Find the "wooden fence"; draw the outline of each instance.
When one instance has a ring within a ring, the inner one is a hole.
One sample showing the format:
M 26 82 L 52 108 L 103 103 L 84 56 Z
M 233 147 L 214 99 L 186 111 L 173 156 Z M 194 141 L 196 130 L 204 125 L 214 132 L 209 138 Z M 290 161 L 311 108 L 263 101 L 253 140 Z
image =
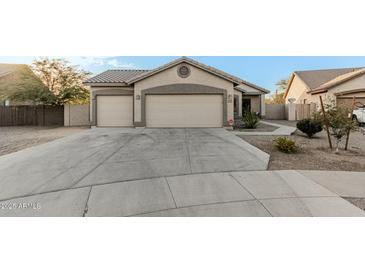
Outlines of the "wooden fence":
M 316 104 L 310 103 L 312 104 L 296 104 L 296 120 L 298 120 L 298 121 L 303 119 L 310 118 L 313 113 L 314 112 L 316 108 Z
M 64 126 L 64 106 L 50 106 L 40 105 L 38 106 L 0 106 L 0 126 L 57 126 Z
M 294 121 L 296 120 L 300 120 L 311 117 L 311 116 L 316 109 L 316 104 L 312 103 L 310 104 L 266 104 L 266 113 L 265 118 L 267 119 L 278 120 L 290 120 Z
M 265 118 L 271 120 L 285 120 L 285 104 L 266 104 Z

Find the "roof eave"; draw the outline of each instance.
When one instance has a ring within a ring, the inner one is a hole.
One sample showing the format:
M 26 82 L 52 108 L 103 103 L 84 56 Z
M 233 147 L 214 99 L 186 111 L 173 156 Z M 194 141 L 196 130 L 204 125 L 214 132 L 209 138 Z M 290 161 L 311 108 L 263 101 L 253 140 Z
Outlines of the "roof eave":
M 295 76 L 296 76 L 296 75 L 295 71 L 291 76 L 287 87 L 285 91 L 284 98 L 285 100 L 287 96 L 290 88 Z
M 308 93 L 313 94 L 324 93 L 328 91 L 328 89 L 315 89 L 317 90 L 313 90 Z
M 122 87 L 131 86 L 127 84 L 123 82 L 124 83 L 108 82 L 104 82 L 100 83 L 102 82 L 97 83 L 83 82 L 84 85 L 92 87 Z
M 242 88 L 238 87 L 239 86 L 234 87 L 234 89 L 241 92 L 245 94 L 267 94 L 271 92 L 267 90 L 253 85 L 248 84 L 245 82 L 240 83 L 242 84 L 246 84 L 244 85 L 250 86 L 250 87 L 255 89 L 259 91 L 257 92 L 250 92 Z
M 247 91 L 237 86 L 235 86 L 234 89 L 243 93 L 246 93 Z

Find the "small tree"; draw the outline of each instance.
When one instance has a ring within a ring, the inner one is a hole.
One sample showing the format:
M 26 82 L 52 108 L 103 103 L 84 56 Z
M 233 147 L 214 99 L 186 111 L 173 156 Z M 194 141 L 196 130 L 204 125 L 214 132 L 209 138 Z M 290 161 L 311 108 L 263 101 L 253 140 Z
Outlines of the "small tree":
M 277 82 L 276 85 L 278 88 L 278 90 L 282 92 L 286 90 L 288 86 L 289 82 L 289 78 L 285 78 L 287 79 L 282 79 Z
M 327 109 L 326 114 L 329 124 L 331 132 L 331 135 L 335 138 L 336 142 L 336 153 L 340 152 L 339 151 L 339 146 L 343 138 L 343 137 L 347 135 L 349 131 L 357 129 L 357 125 L 355 121 L 353 121 L 349 114 L 350 114 L 349 110 L 347 108 L 338 106 L 328 105 L 327 104 Z
M 69 62 L 63 59 L 54 59 L 42 58 L 33 62 L 32 67 L 34 72 L 41 80 L 51 93 L 53 96 L 48 97 L 46 103 L 50 104 L 63 105 L 69 103 L 80 104 L 88 102 L 89 98 L 89 89 L 83 85 L 83 81 L 87 79 L 89 73 L 70 65 Z
M 282 79 L 278 81 L 275 85 L 277 86 L 277 89 L 274 95 L 271 96 L 271 98 L 267 98 L 265 101 L 265 103 L 270 104 L 284 104 L 285 102 L 285 97 L 284 99 L 285 91 L 287 88 L 289 82 L 289 78 L 285 78 L 287 79 Z
M 265 100 L 265 103 L 270 104 L 283 104 L 285 103 L 285 99 L 284 97 L 285 93 L 284 92 L 280 92 L 276 91 L 276 92 L 272 97 Z

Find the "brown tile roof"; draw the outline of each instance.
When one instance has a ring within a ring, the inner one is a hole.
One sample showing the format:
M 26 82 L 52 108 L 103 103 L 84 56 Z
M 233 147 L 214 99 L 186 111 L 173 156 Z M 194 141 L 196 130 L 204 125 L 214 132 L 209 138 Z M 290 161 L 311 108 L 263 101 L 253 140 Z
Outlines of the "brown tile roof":
M 360 69 L 362 68 L 343 68 L 339 69 L 334 69 L 318 70 L 298 71 L 294 72 L 308 87 L 310 90 L 314 90 L 328 82 L 333 80 L 338 77 L 345 74 L 354 72 L 355 71 Z
M 97 75 L 89 79 L 84 82 L 85 84 L 102 83 L 122 83 L 127 84 L 127 82 L 131 79 L 135 77 L 143 74 L 149 71 L 150 70 L 134 70 L 115 69 L 111 70 L 108 70 Z
M 252 87 L 257 89 L 265 93 L 269 93 L 270 91 L 251 83 L 229 74 L 225 72 L 215 68 L 198 62 L 190 58 L 182 57 L 164 65 L 152 70 L 109 70 L 95 76 L 91 78 L 84 82 L 86 84 L 125 84 L 130 85 L 141 80 L 158 73 L 164 70 L 184 62 L 190 64 L 194 66 L 202 69 L 219 77 L 223 78 L 232 82 L 237 85 L 241 84 L 245 84 Z
M 328 90 L 326 89 L 328 89 L 335 86 L 347 81 L 361 75 L 365 74 L 365 68 L 361 68 L 341 75 L 321 85 L 312 91 Z

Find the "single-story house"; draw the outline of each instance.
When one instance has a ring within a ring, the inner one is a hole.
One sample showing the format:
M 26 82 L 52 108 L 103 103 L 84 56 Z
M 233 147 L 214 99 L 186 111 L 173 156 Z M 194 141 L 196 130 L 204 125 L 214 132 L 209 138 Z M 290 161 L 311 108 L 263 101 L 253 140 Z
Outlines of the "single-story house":
M 265 94 L 269 92 L 265 89 L 215 68 L 208 66 L 186 57 L 183 57 L 152 70 L 108 70 L 87 80 L 85 84 L 91 86 L 91 104 L 90 119 L 93 126 L 105 127 L 109 126 L 142 127 L 229 127 L 233 122 L 235 116 L 241 116 L 243 107 L 265 116 Z
M 353 102 L 353 96 L 359 104 L 365 104 L 365 68 L 350 68 L 334 69 L 320 70 L 298 71 L 293 73 L 289 81 L 285 94 L 285 99 L 286 103 L 293 101 L 296 103 L 301 104 L 316 103 L 318 107 L 320 103 L 319 96 L 322 96 L 322 100 L 333 101 L 338 105 L 343 105 L 351 107 Z

